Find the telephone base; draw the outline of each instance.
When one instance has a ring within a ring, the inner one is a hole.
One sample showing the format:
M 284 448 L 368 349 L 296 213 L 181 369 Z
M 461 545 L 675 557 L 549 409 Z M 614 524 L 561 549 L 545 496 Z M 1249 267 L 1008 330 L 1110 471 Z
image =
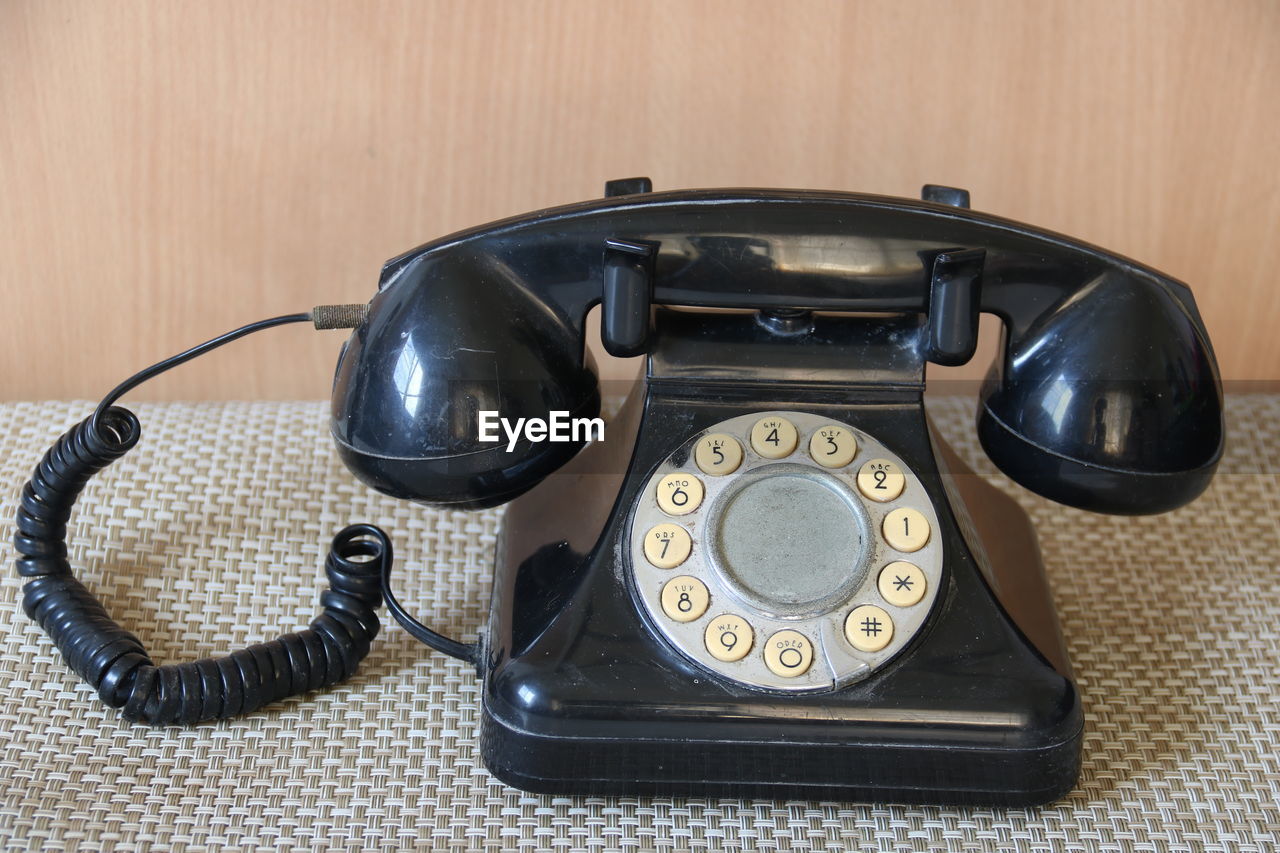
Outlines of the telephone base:
M 563 473 L 511 504 L 499 543 L 484 669 L 481 753 L 497 778 L 531 792 L 808 797 L 844 800 L 1019 805 L 1048 802 L 1070 791 L 1079 773 L 1083 720 L 1079 694 L 1072 680 L 1030 520 L 1014 501 L 966 469 L 930 429 L 919 398 L 851 404 L 804 395 L 764 404 L 668 395 L 652 388 L 634 396 L 611 427 L 622 438 L 587 450 Z M 785 691 L 758 687 L 722 675 L 671 644 L 638 601 L 627 557 L 630 521 L 640 501 L 650 500 L 646 479 L 681 441 L 759 410 L 805 412 L 892 440 L 894 454 L 914 473 L 936 509 L 944 567 L 928 619 L 901 652 L 867 676 L 817 689 Z M 630 453 L 632 428 L 637 434 L 634 458 L 625 465 L 605 454 Z
M 1080 771 L 1082 730 L 1062 742 L 1035 749 L 975 749 L 960 745 L 916 747 L 903 743 L 798 743 L 784 740 L 698 742 L 544 736 L 511 728 L 485 709 L 482 725 L 481 750 L 485 765 L 501 782 L 532 793 L 793 799 L 1026 807 L 1052 802 L 1071 792 Z

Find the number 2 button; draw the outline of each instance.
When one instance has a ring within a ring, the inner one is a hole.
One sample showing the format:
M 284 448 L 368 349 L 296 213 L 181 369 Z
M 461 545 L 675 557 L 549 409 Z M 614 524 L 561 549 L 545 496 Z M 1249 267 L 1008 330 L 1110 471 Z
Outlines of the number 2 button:
M 658 483 L 656 497 L 660 509 L 669 515 L 676 516 L 684 515 L 696 510 L 702 501 L 704 493 L 703 483 L 694 476 L 681 472 L 665 475 Z

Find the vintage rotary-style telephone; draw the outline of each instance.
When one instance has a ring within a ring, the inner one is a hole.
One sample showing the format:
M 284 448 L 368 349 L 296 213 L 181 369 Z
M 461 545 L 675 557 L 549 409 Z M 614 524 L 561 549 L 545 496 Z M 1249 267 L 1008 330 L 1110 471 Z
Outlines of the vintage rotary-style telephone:
M 931 429 L 922 403 L 925 364 L 961 364 L 974 355 L 980 311 L 1002 319 L 1005 344 L 982 390 L 977 427 L 982 446 L 1001 469 L 1034 492 L 1072 506 L 1109 513 L 1158 513 L 1187 503 L 1206 487 L 1223 452 L 1222 392 L 1211 347 L 1188 288 L 1150 269 L 1061 236 L 969 210 L 967 192 L 928 186 L 923 201 L 829 192 L 734 190 L 651 193 L 648 179 L 610 182 L 604 199 L 532 213 L 440 239 L 389 261 L 369 306 L 292 315 L 244 327 L 135 375 L 51 449 L 24 492 L 16 539 L 28 613 L 46 627 L 71 665 L 129 718 L 165 725 L 234 714 L 347 677 L 367 651 L 384 597 L 399 621 L 435 648 L 474 663 L 483 681 L 482 757 L 498 778 L 531 791 L 780 795 L 944 802 L 1039 803 L 1068 792 L 1080 769 L 1082 715 L 1030 524 L 1013 500 L 970 473 Z M 500 538 L 488 624 L 478 644 L 442 638 L 404 613 L 390 593 L 391 542 L 377 527 L 354 525 L 334 540 L 323 612 L 306 630 L 217 659 L 155 667 L 138 640 L 117 626 L 69 570 L 63 538 L 72 503 L 86 479 L 138 441 L 137 418 L 112 402 L 145 378 L 255 329 L 302 320 L 355 328 L 339 359 L 332 395 L 332 431 L 342 458 L 362 481 L 395 497 L 463 509 L 509 504 Z M 644 376 L 600 440 L 550 441 L 532 430 L 497 443 L 482 439 L 484 413 L 523 423 L 596 417 L 601 395 L 585 343 L 586 313 L 599 302 L 604 347 L 614 355 L 646 357 Z

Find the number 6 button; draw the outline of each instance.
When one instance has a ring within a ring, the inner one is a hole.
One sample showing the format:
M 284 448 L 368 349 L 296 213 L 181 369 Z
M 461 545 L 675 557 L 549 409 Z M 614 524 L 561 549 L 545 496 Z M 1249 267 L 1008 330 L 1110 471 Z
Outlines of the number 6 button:
M 691 474 L 679 472 L 666 475 L 659 483 L 656 492 L 657 502 L 662 511 L 673 516 L 685 515 L 696 510 L 702 501 L 704 493 L 703 483 Z

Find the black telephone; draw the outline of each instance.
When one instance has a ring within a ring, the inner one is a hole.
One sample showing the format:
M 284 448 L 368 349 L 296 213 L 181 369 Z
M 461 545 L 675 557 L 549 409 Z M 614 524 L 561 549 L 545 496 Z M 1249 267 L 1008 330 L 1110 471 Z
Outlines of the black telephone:
M 1037 493 L 1069 505 L 1109 513 L 1156 513 L 1188 503 L 1208 485 L 1224 449 L 1221 386 L 1209 340 L 1187 287 L 1152 270 L 1068 238 L 969 210 L 965 191 L 928 185 L 922 201 L 831 192 L 735 190 L 652 193 L 647 178 L 610 182 L 604 199 L 519 216 L 435 241 L 387 262 L 373 301 L 328 326 L 354 326 L 333 380 L 331 428 L 343 460 L 362 481 L 395 497 L 464 509 L 509 504 L 498 549 L 489 622 L 478 644 L 448 640 L 410 619 L 390 593 L 390 543 L 376 527 L 349 527 L 334 544 L 325 610 L 309 630 L 214 661 L 157 668 L 71 577 L 57 536 L 83 480 L 137 442 L 137 419 L 108 400 L 50 451 L 24 497 L 18 539 L 28 612 L 51 632 L 71 664 L 129 717 L 170 724 L 250 710 L 284 694 L 341 680 L 367 651 L 383 596 L 399 620 L 436 649 L 474 662 L 483 681 L 482 755 L 494 775 L 522 789 L 551 792 L 800 795 L 883 801 L 1037 803 L 1063 796 L 1078 777 L 1083 717 L 1029 521 L 1014 501 L 972 474 L 931 429 L 922 403 L 925 364 L 959 365 L 974 356 L 980 311 L 1003 320 L 1004 346 L 982 389 L 977 428 L 982 445 L 1002 471 Z M 599 303 L 604 347 L 617 356 L 645 355 L 645 374 L 603 436 L 590 435 L 602 401 L 584 336 L 587 311 Z M 297 315 L 250 326 L 175 358 L 183 360 L 257 327 L 317 317 Z

